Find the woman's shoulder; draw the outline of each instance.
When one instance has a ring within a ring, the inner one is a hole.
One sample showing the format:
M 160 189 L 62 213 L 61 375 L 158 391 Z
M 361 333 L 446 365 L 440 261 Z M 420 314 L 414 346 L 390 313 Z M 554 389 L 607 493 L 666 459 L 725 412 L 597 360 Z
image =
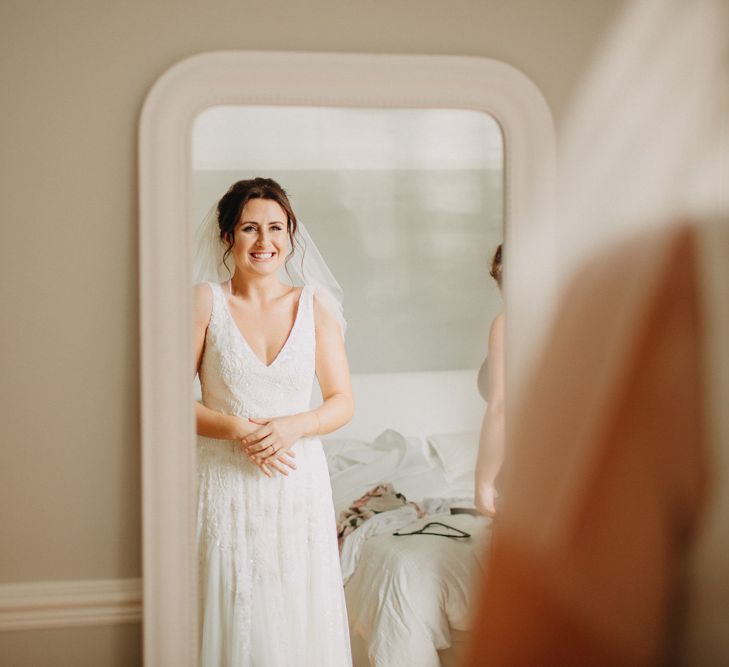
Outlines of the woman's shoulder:
M 228 281 L 220 283 L 211 281 L 209 282 L 203 282 L 194 284 L 192 288 L 193 292 L 193 298 L 208 299 L 212 299 L 215 291 L 224 292 L 228 292 Z
M 210 302 L 211 304 L 213 297 L 213 290 L 220 287 L 220 285 L 214 283 L 205 282 L 194 284 L 192 288 L 193 296 L 194 301 Z
M 294 285 L 289 285 L 290 289 L 279 297 L 279 303 L 289 306 L 299 307 L 302 305 L 304 297 L 304 293 L 308 286 Z
M 314 314 L 315 328 L 321 332 L 330 330 L 340 332 L 341 330 L 340 325 L 336 317 L 332 311 L 333 307 L 332 301 L 333 297 L 324 291 L 313 287 L 308 287 L 311 293 L 313 314 Z
M 208 321 L 212 312 L 213 302 L 213 285 L 209 283 L 198 283 L 193 286 L 193 315 L 195 320 L 203 320 Z

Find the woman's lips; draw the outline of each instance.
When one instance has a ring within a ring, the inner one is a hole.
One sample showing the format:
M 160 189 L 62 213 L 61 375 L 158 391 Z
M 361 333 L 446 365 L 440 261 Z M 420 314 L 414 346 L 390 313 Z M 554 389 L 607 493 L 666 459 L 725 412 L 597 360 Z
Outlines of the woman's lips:
M 254 253 L 250 253 L 250 255 L 254 261 L 261 262 L 269 261 L 273 259 L 276 253 L 274 252 L 256 252 Z

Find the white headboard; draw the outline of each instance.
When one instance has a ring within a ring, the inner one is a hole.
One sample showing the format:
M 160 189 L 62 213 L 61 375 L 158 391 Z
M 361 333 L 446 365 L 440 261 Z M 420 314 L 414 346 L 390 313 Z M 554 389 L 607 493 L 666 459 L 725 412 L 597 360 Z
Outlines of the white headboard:
M 406 436 L 424 436 L 439 433 L 453 433 L 479 431 L 485 410 L 485 404 L 477 390 L 477 372 L 472 370 L 371 374 L 353 374 L 352 381 L 355 403 L 355 413 L 351 422 L 328 437 L 346 437 L 371 441 L 388 427 Z M 321 404 L 321 395 L 316 385 L 312 405 Z

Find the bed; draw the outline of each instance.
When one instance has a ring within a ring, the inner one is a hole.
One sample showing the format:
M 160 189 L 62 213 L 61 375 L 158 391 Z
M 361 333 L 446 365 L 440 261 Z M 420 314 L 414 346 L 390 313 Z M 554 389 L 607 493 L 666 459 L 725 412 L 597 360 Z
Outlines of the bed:
M 482 560 L 491 525 L 486 517 L 451 513 L 451 508 L 473 508 L 473 479 L 479 427 L 485 407 L 476 390 L 476 371 L 353 375 L 357 415 L 348 426 L 324 440 L 337 516 L 375 485 L 387 483 L 428 514 L 422 517 L 410 506 L 377 514 L 348 535 L 342 542 L 341 557 L 355 667 L 435 667 L 457 664 L 467 642 L 473 584 L 482 571 Z M 393 536 L 393 532 L 412 532 L 435 520 L 467 532 L 472 537 L 454 539 L 431 535 Z

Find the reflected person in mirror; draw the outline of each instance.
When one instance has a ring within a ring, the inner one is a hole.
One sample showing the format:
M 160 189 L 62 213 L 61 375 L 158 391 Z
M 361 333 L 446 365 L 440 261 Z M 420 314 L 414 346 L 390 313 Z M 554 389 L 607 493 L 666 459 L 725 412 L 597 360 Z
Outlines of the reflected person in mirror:
M 194 285 L 194 359 L 202 390 L 202 401 L 195 404 L 198 439 L 198 508 L 197 521 L 200 660 L 201 666 L 279 666 L 302 665 L 339 667 L 351 665 L 348 627 L 336 538 L 336 528 L 329 476 L 319 435 L 334 431 L 351 419 L 354 405 L 341 325 L 310 284 L 294 286 L 280 280 L 302 232 L 285 191 L 272 179 L 257 178 L 235 182 L 217 204 L 213 234 L 219 241 L 221 260 L 231 276 L 227 281 Z M 310 410 L 312 383 L 317 376 L 324 401 L 317 409 Z
M 497 494 L 495 482 L 504 460 L 505 420 L 504 399 L 505 391 L 504 336 L 504 313 L 500 312 L 494 319 L 491 325 L 488 342 L 488 355 L 479 372 L 478 379 L 479 392 L 487 403 L 487 407 L 481 429 L 475 475 L 475 503 L 478 510 L 486 516 L 495 516 Z M 499 244 L 491 261 L 490 273 L 501 291 L 502 285 L 502 244 Z

